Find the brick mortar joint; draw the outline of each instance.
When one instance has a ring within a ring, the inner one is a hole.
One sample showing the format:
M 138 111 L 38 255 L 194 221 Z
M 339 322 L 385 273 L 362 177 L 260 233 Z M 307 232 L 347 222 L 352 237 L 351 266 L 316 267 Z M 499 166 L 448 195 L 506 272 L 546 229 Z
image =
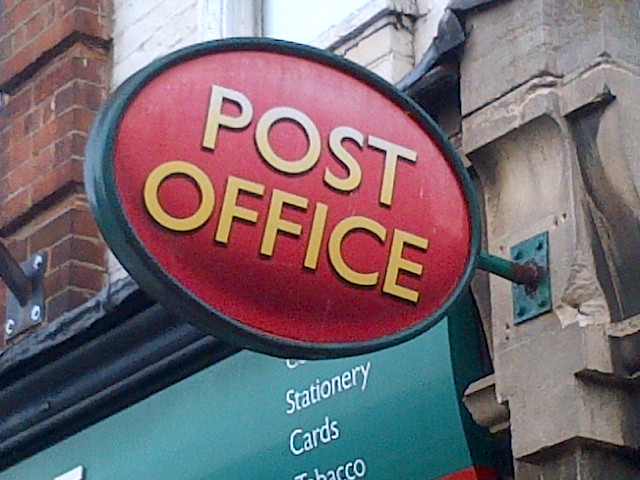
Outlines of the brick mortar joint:
M 96 290 L 80 287 L 67 285 L 62 289 L 49 296 L 45 300 L 45 305 L 48 306 L 52 301 L 55 302 L 60 300 L 70 293 L 75 293 L 85 295 L 92 297 L 96 295 L 100 290 Z
M 31 204 L 28 208 L 21 212 L 15 217 L 6 221 L 0 225 L 0 237 L 7 237 L 17 233 L 19 229 L 36 219 L 40 213 L 48 210 L 56 205 L 58 205 L 78 194 L 84 194 L 84 184 L 74 181 L 70 181 L 60 189 L 53 192 L 38 202 Z
M 78 240 L 85 241 L 93 245 L 100 245 L 105 243 L 99 236 L 89 236 L 72 232 L 69 232 L 68 234 L 61 238 L 56 242 L 52 244 L 49 248 L 55 248 L 61 245 L 70 240 Z
M 102 90 L 106 94 L 108 90 L 104 84 L 94 82 L 81 78 L 77 78 L 73 77 L 64 83 L 60 85 L 54 90 L 49 93 L 44 99 L 37 103 L 34 103 L 30 109 L 24 113 L 27 114 L 37 110 L 43 106 L 47 106 L 47 104 L 51 104 L 51 99 L 67 89 L 74 89 L 74 93 L 78 93 L 81 92 L 88 87 L 94 87 Z M 66 109 L 55 113 L 57 117 L 61 116 L 69 110 L 73 108 L 78 108 L 89 109 L 80 104 L 76 103 L 71 105 Z
M 12 36 L 24 25 L 39 15 L 42 15 L 47 5 L 41 5 L 40 7 L 30 12 L 30 14 L 23 18 L 18 22 L 10 26 L 11 28 L 4 33 L 0 35 L 0 40 L 3 40 Z M 63 21 L 69 16 L 74 14 L 77 12 L 83 12 L 92 14 L 101 21 L 103 20 L 109 22 L 109 17 L 103 12 L 99 10 L 95 10 L 81 5 L 75 5 L 67 10 L 64 14 L 54 19 L 54 21 Z M 12 14 L 13 10 L 19 6 L 17 5 L 7 11 L 0 13 L 0 21 Z
M 4 81 L 0 86 L 0 92 L 7 94 L 13 94 L 31 79 L 41 70 L 52 63 L 59 57 L 71 49 L 78 43 L 84 44 L 88 46 L 100 49 L 109 54 L 111 50 L 112 39 L 105 39 L 98 37 L 89 35 L 76 31 L 72 31 L 51 48 L 41 53 L 39 57 L 29 64 L 23 69 Z M 10 61 L 14 57 L 9 57 L 0 63 L 0 66 Z M 105 71 L 109 68 L 107 64 L 104 65 Z
M 64 262 L 52 269 L 48 269 L 45 275 L 48 276 L 53 275 L 62 270 L 73 267 L 80 267 L 85 268 L 89 270 L 101 273 L 106 273 L 107 271 L 106 265 L 100 265 L 86 261 L 81 260 L 73 258 L 69 258 Z

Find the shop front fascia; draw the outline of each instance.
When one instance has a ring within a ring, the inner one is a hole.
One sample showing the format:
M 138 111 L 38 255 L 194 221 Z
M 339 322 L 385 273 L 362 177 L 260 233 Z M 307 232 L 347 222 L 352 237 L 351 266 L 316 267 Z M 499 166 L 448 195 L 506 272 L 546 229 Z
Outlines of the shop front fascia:
M 3 425 L 0 443 L 1 479 L 56 478 L 68 472 L 83 472 L 81 479 L 138 478 L 194 479 L 199 478 L 321 478 L 343 466 L 350 474 L 376 478 L 495 478 L 492 466 L 492 447 L 483 430 L 475 426 L 459 400 L 467 384 L 485 374 L 480 359 L 482 336 L 477 330 L 473 303 L 467 295 L 449 318 L 416 340 L 383 352 L 338 360 L 310 362 L 289 361 L 246 352 L 204 335 L 189 324 L 170 315 L 148 298 L 131 280 L 121 281 L 82 307 L 58 319 L 1 359 Z M 309 447 L 303 435 L 313 427 L 320 427 L 317 444 Z M 317 383 L 318 389 L 313 405 L 304 402 L 304 390 L 310 392 Z M 323 382 L 334 379 L 331 395 L 320 395 Z
M 86 304 L 66 314 L 9 350 L 1 357 L 0 366 L 3 387 L 1 399 L 2 404 L 1 465 L 6 468 L 96 422 L 238 351 L 238 349 L 204 336 L 188 323 L 176 320 L 146 296 L 132 280 L 128 279 L 114 284 Z

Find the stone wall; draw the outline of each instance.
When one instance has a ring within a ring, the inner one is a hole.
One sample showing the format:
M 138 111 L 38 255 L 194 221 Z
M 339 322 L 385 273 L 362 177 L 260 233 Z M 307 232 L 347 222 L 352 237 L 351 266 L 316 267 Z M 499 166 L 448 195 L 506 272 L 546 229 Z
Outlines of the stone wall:
M 482 183 L 488 251 L 506 258 L 512 246 L 536 234 L 548 231 L 553 310 L 524 323 L 515 325 L 510 283 L 492 276 L 490 282 L 492 337 L 497 402 L 509 406 L 512 443 L 517 479 L 638 478 L 640 467 L 631 460 L 638 452 L 637 389 L 630 379 L 631 372 L 616 365 L 616 346 L 612 343 L 611 324 L 634 322 L 640 306 L 639 227 L 638 163 L 635 158 L 638 147 L 640 74 L 640 22 L 638 2 L 607 0 L 514 0 L 497 2 L 468 14 L 465 22 L 469 37 L 461 62 L 462 145 Z

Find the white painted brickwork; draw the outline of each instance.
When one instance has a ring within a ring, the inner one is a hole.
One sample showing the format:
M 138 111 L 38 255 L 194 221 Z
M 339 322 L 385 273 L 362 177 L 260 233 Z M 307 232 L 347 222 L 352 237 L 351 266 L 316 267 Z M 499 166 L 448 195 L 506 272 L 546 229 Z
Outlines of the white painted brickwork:
M 254 0 L 115 0 L 114 19 L 114 55 L 113 86 L 115 87 L 132 74 L 156 58 L 183 47 L 205 40 L 237 36 L 249 36 L 259 34 L 261 24 L 259 2 Z
M 127 0 L 115 0 L 114 31 L 114 51 L 113 86 L 117 86 L 128 77 L 153 60 L 165 54 L 198 41 L 198 0 L 153 0 L 149 1 Z
M 315 46 L 330 50 L 368 68 L 394 84 L 409 72 L 430 46 L 437 33 L 437 28 L 450 0 L 372 0 L 344 20 L 326 31 L 311 42 Z
M 113 90 L 130 76 L 154 60 L 166 54 L 186 46 L 206 40 L 226 37 L 255 35 L 261 32 L 261 15 L 260 2 L 252 0 L 114 0 L 114 53 L 112 81 Z M 111 283 L 128 275 L 110 251 L 107 260 L 108 281 Z
M 415 0 L 372 0 L 343 21 L 329 29 L 311 42 L 315 46 L 326 49 L 368 68 L 390 82 L 396 82 L 414 66 L 413 24 L 418 12 Z
M 112 89 L 114 89 L 130 76 L 160 56 L 198 41 L 198 0 L 115 0 L 114 5 L 113 58 Z M 108 281 L 111 283 L 126 276 L 126 272 L 110 251 L 107 258 Z

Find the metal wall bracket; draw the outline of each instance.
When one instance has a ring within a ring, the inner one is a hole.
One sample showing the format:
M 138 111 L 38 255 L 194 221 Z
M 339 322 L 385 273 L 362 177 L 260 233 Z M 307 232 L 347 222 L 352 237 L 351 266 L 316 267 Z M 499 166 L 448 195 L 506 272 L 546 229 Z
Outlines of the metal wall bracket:
M 495 274 L 512 282 L 513 308 L 514 315 L 513 320 L 515 325 L 520 324 L 552 309 L 551 288 L 549 273 L 549 251 L 548 232 L 543 232 L 516 245 L 511 248 L 511 261 L 497 257 L 484 252 L 479 254 L 478 268 L 485 271 Z
M 26 283 L 30 288 L 23 289 L 17 296 L 12 289 L 7 291 L 6 300 L 6 315 L 3 327 L 5 340 L 9 340 L 20 333 L 41 323 L 44 318 L 45 313 L 44 304 L 44 274 L 46 269 L 47 257 L 45 253 L 38 253 L 25 262 L 20 265 L 23 273 L 27 281 L 21 283 Z M 28 291 L 28 295 L 24 294 Z
M 512 284 L 513 308 L 513 324 L 518 325 L 551 310 L 552 304 L 550 276 L 545 274 L 535 286 Z M 549 271 L 549 247 L 548 232 L 543 232 L 516 245 L 511 248 L 511 259 L 516 262 L 533 265 L 543 268 L 545 272 Z

